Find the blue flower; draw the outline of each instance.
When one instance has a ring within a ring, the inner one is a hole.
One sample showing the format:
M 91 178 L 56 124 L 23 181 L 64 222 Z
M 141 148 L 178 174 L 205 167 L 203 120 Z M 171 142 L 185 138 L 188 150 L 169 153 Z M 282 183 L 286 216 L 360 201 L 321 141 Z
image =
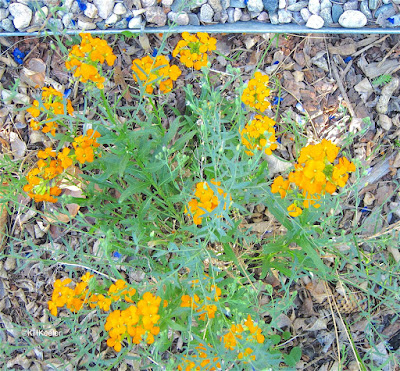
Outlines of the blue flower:
M 276 140 L 277 142 L 281 144 L 281 137 L 277 137 Z
M 64 92 L 63 96 L 65 97 L 63 98 L 68 98 L 71 93 L 72 90 L 70 89 L 66 89 Z
M 283 101 L 283 98 L 280 98 L 276 96 L 273 100 L 272 104 L 275 105 L 279 105 L 277 104 Z
M 351 58 L 353 57 L 349 56 L 345 58 L 344 61 L 346 63 L 347 63 L 351 60 L 353 59 Z
M 133 17 L 134 16 L 130 15 L 126 18 L 127 22 L 129 22 Z
M 273 65 L 275 65 L 279 64 L 279 61 L 275 61 L 274 63 L 273 61 Z
M 72 19 L 71 20 L 71 21 L 74 27 L 76 25 L 76 21 Z
M 15 48 L 13 52 L 13 55 L 15 62 L 21 65 L 23 64 L 23 59 L 25 56 L 27 54 L 19 50 L 19 48 Z
M 367 207 L 363 207 L 361 210 L 362 213 L 366 213 L 371 211 L 367 208 Z
M 158 52 L 158 51 L 155 47 L 152 54 L 152 56 L 153 58 L 157 56 Z
M 390 17 L 386 19 L 392 24 L 394 24 L 395 20 L 393 17 Z
M 87 5 L 80 0 L 76 0 L 81 11 L 85 11 L 87 9 Z
M 118 251 L 114 251 L 112 256 L 114 257 L 112 258 L 119 259 L 122 257 L 122 253 L 121 255 Z

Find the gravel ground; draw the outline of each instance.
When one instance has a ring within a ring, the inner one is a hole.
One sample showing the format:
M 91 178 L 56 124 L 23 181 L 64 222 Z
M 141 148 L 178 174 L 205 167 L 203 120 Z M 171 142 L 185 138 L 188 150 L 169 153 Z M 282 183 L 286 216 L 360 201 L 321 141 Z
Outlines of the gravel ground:
M 109 0 L 41 0 L 37 1 L 21 0 L 0 0 L 0 32 L 32 32 L 47 29 L 54 31 L 76 30 L 138 29 L 145 27 L 158 27 L 175 24 L 180 26 L 218 24 L 254 21 L 275 25 L 292 23 L 305 26 L 312 29 L 334 26 L 347 28 L 378 27 L 400 27 L 400 0 L 309 0 L 194 0 L 190 1 L 180 0 L 125 0 L 121 1 Z

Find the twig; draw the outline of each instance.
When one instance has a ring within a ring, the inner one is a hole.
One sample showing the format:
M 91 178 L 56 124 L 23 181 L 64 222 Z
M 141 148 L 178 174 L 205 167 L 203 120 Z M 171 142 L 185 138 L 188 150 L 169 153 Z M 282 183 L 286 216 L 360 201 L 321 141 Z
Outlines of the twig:
M 386 54 L 380 62 L 378 63 L 377 68 L 381 67 L 381 66 L 385 61 L 395 50 L 399 48 L 400 44 L 400 41 L 387 53 Z
M 352 54 L 352 57 L 356 57 L 360 55 L 367 50 L 374 46 L 374 45 L 382 43 L 387 38 L 391 35 L 387 35 L 374 42 L 369 45 L 368 45 L 362 49 Z
M 115 282 L 118 280 L 114 278 L 109 276 L 109 275 L 102 273 L 92 268 L 85 266 L 84 266 L 80 264 L 67 263 L 61 262 L 59 262 L 57 263 L 63 265 L 68 266 L 72 266 L 82 268 L 93 272 L 97 274 L 105 277 Z
M 354 111 L 344 87 L 340 78 L 337 67 L 335 63 L 332 63 L 332 71 L 335 79 L 337 83 L 339 88 L 348 108 L 352 118 L 356 118 L 356 116 L 355 111 Z

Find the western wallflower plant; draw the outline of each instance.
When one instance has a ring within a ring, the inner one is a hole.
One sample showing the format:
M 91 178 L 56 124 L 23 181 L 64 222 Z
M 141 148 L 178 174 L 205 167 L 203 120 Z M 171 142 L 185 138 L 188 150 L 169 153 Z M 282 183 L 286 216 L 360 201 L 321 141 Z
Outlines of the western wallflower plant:
M 22 189 L 36 202 L 48 201 L 49 202 L 57 202 L 57 198 L 62 192 L 59 186 L 63 179 L 67 176 L 69 168 L 78 162 L 82 165 L 88 162 L 93 162 L 95 155 L 102 156 L 97 151 L 99 144 L 96 139 L 100 137 L 100 134 L 92 129 L 89 129 L 86 135 L 82 135 L 75 138 L 72 144 L 73 149 L 65 147 L 58 153 L 49 147 L 44 150 L 38 151 L 38 161 L 35 168 L 29 171 L 26 177 L 28 183 Z
M 271 155 L 273 150 L 277 148 L 274 125 L 275 125 L 275 121 L 267 116 L 256 115 L 253 120 L 244 127 L 240 132 L 242 144 L 248 149 L 246 152 L 249 156 L 254 156 L 254 150 L 263 150 L 267 155 Z
M 67 114 L 72 116 L 74 111 L 70 100 L 64 98 L 62 93 L 51 87 L 43 87 L 42 90 L 41 99 L 43 106 L 40 105 L 38 100 L 34 100 L 33 105 L 27 109 L 27 112 L 31 114 L 35 119 L 30 120 L 30 125 L 33 130 L 41 130 L 45 133 L 49 133 L 54 136 L 60 119 L 58 116 Z M 45 116 L 39 120 L 35 120 L 41 115 Z
M 173 82 L 177 80 L 182 73 L 179 67 L 175 65 L 170 65 L 169 59 L 163 55 L 159 55 L 154 58 L 150 56 L 146 56 L 140 59 L 135 59 L 132 63 L 133 76 L 134 80 L 144 86 L 147 93 L 152 94 L 156 85 L 158 85 L 160 92 L 165 93 L 170 92 L 173 87 Z
M 211 181 L 212 184 L 217 186 L 218 194 L 217 196 L 207 182 L 201 182 L 197 183 L 195 191 L 195 197 L 188 204 L 188 208 L 185 207 L 185 213 L 190 213 L 193 217 L 193 221 L 196 225 L 200 225 L 202 222 L 202 216 L 207 212 L 212 212 L 219 205 L 220 201 L 219 197 L 226 199 L 228 194 L 218 187 L 222 184 L 220 181 L 216 182 L 213 178 Z M 227 206 L 225 201 L 224 206 L 224 211 Z
M 106 62 L 108 66 L 113 66 L 116 58 L 111 48 L 106 41 L 99 38 L 94 38 L 88 33 L 79 33 L 82 40 L 80 45 L 74 45 L 68 56 L 67 60 L 65 64 L 67 70 L 72 70 L 74 73 L 74 77 L 80 79 L 78 80 L 84 83 L 89 81 L 94 83 L 98 89 L 103 89 L 105 80 L 98 68 L 99 64 Z
M 257 71 L 254 76 L 248 83 L 242 94 L 241 99 L 244 104 L 257 110 L 263 112 L 267 109 L 271 107 L 271 105 L 267 98 L 270 96 L 270 90 L 267 86 L 269 82 L 269 77 Z
M 301 215 L 303 208 L 308 208 L 312 206 L 318 209 L 321 205 L 319 201 L 326 193 L 332 194 L 336 191 L 337 187 L 344 187 L 348 179 L 350 173 L 355 171 L 355 165 L 345 157 L 340 158 L 336 164 L 333 164 L 338 154 L 340 149 L 330 141 L 323 139 L 320 143 L 307 146 L 301 149 L 297 164 L 294 165 L 295 170 L 290 173 L 285 181 L 281 175 L 275 179 L 271 187 L 271 192 L 280 194 L 281 198 L 285 197 L 290 189 L 290 185 L 298 189 L 298 197 L 301 201 L 297 200 L 288 207 L 289 215 L 295 217 Z
M 193 68 L 199 70 L 207 65 L 208 61 L 208 54 L 206 53 L 216 50 L 216 44 L 217 40 L 214 38 L 209 36 L 207 33 L 199 32 L 195 35 L 192 35 L 187 32 L 182 32 L 182 40 L 179 41 L 173 51 L 172 56 L 175 57 L 179 54 L 181 63 L 189 68 Z

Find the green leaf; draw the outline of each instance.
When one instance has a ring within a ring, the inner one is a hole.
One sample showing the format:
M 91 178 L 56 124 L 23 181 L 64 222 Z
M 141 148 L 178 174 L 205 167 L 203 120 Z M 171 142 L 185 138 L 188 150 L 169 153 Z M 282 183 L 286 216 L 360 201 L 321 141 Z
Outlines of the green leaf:
M 284 356 L 285 362 L 285 363 L 291 367 L 295 367 L 296 363 L 301 359 L 302 352 L 300 347 L 295 347 L 291 350 L 290 354 Z
M 135 194 L 141 193 L 142 192 L 149 187 L 149 183 L 145 182 L 143 182 L 135 181 L 130 184 L 127 189 L 124 190 L 121 194 L 118 201 L 119 203 L 123 203 L 126 199 Z

